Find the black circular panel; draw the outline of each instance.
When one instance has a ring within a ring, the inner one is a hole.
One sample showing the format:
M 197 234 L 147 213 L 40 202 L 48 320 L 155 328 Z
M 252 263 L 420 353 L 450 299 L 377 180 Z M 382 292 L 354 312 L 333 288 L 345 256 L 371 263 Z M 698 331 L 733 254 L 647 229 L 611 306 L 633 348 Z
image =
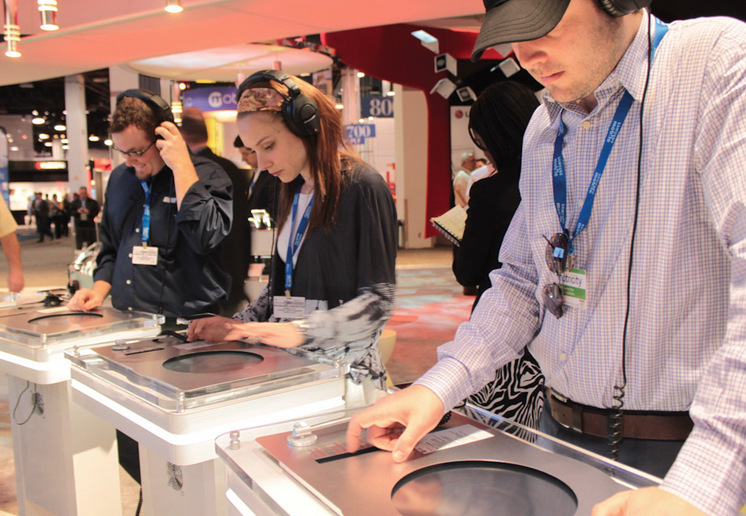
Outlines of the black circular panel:
M 537 470 L 509 463 L 478 461 L 464 461 L 430 466 L 407 475 L 398 482 L 392 493 L 392 500 L 395 508 L 403 516 L 531 516 L 535 515 L 572 516 L 577 511 L 577 498 L 568 486 L 556 478 Z
M 185 373 L 223 373 L 237 371 L 254 366 L 262 362 L 265 359 L 260 355 L 253 353 L 228 350 L 218 350 L 214 351 L 209 351 L 193 353 L 168 359 L 163 363 L 163 367 L 171 371 Z

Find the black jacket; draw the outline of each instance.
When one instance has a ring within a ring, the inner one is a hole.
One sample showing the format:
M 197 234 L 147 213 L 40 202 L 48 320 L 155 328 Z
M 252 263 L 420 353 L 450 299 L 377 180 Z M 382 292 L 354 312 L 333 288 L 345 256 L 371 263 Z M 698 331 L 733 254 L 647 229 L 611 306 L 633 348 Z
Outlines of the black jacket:
M 102 280 L 112 284 L 111 294 L 113 307 L 122 310 L 130 309 L 155 313 L 161 312 L 168 316 L 189 316 L 204 311 L 226 297 L 230 282 L 228 275 L 220 268 L 221 244 L 230 230 L 232 214 L 231 187 L 230 178 L 214 163 L 200 157 L 191 157 L 200 181 L 189 188 L 177 212 L 172 171 L 166 166 L 151 179 L 151 216 L 149 245 L 158 247 L 158 266 L 132 264 L 132 247 L 142 245 L 142 219 L 145 193 L 133 170 L 121 164 L 112 173 L 106 189 L 106 197 L 100 229 L 102 248 L 98 255 L 94 281 Z
M 453 265 L 453 271 L 458 282 L 463 286 L 476 287 L 478 292 L 476 302 L 484 291 L 491 286 L 489 274 L 492 270 L 500 268 L 499 253 L 502 242 L 514 214 L 520 203 L 519 179 L 520 159 L 509 166 L 503 167 L 498 173 L 473 183 L 470 192 L 469 207 L 465 230 L 460 246 L 456 248 Z

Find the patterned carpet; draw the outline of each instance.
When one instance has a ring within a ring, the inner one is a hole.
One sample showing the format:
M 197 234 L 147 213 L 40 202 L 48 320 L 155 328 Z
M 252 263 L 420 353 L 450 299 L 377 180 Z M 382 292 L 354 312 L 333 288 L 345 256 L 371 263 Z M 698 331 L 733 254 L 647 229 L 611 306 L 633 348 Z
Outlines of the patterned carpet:
M 401 252 L 397 272 L 397 296 L 395 312 L 386 327 L 397 333 L 396 346 L 386 367 L 395 385 L 414 381 L 436 361 L 436 347 L 452 339 L 459 324 L 468 319 L 474 298 L 462 295 L 462 287 L 456 282 L 450 269 L 450 248 L 436 250 L 413 253 Z M 0 516 L 19 514 L 16 499 L 12 441 L 10 433 L 10 420 L 12 409 L 8 402 L 7 377 L 0 372 Z M 137 490 L 130 478 L 124 473 L 122 492 L 124 516 L 135 515 Z

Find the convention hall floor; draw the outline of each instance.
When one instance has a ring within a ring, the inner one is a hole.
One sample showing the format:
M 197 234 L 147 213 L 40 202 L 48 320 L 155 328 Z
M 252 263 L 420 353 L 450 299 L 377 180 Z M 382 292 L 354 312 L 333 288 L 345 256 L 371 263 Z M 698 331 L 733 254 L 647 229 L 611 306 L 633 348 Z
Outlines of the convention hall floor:
M 457 325 L 468 318 L 474 298 L 462 295 L 462 287 L 456 283 L 450 268 L 452 254 L 450 245 L 423 250 L 400 250 L 397 260 L 397 298 L 395 312 L 386 327 L 395 331 L 397 335 L 394 351 L 386 367 L 395 384 L 407 383 L 416 379 L 436 361 L 436 347 L 454 337 Z M 21 244 L 26 288 L 32 291 L 55 287 L 64 287 L 67 283 L 67 264 L 73 261 L 75 256 L 70 238 L 63 238 L 59 244 L 49 241 L 38 243 L 32 228 L 20 227 Z M 0 372 L 0 516 L 18 515 L 16 498 L 10 418 L 12 409 L 9 404 L 6 376 Z M 138 485 L 122 470 L 120 474 L 122 485 L 123 516 L 134 516 L 139 494 Z M 0 260 L 0 292 L 6 288 L 7 265 L 3 256 Z

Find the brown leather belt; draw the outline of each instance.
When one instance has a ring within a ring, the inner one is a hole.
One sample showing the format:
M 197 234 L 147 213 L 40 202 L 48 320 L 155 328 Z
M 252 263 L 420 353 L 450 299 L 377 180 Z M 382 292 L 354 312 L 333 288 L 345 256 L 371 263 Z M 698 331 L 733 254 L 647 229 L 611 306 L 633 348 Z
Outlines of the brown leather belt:
M 693 427 L 693 423 L 687 412 L 656 412 L 622 411 L 622 437 L 627 438 L 658 440 L 686 440 Z M 550 407 L 552 417 L 562 426 L 577 432 L 606 438 L 614 411 L 610 409 L 600 409 L 576 403 L 547 387 L 546 392 Z

